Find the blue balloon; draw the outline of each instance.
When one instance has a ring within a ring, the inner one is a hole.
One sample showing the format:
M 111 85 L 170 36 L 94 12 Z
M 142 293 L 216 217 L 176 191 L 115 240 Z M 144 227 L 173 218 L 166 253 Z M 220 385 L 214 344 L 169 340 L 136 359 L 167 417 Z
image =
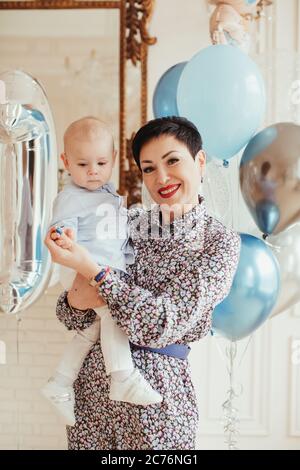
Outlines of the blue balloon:
M 255 211 L 251 211 L 253 217 L 257 225 L 262 231 L 266 235 L 272 234 L 278 223 L 280 219 L 280 210 L 278 206 L 275 202 L 265 199 L 258 202 L 255 206 Z
M 251 235 L 245 234 L 241 234 L 241 250 L 240 257 L 237 269 L 229 295 L 216 307 L 213 313 L 212 326 L 213 333 L 216 333 L 232 341 L 239 340 L 251 334 L 267 319 L 273 308 L 277 300 L 280 286 L 280 272 L 278 263 L 271 249 L 261 240 Z
M 257 64 L 237 47 L 226 45 L 214 45 L 206 48 L 197 53 L 187 64 L 181 74 L 178 85 L 177 94 L 177 104 L 179 115 L 188 118 L 196 125 L 202 137 L 204 149 L 210 156 L 223 160 L 230 159 L 243 148 L 254 134 L 263 120 L 265 109 L 265 90 L 263 78 Z
M 155 118 L 170 116 L 179 116 L 177 106 L 177 88 L 180 77 L 183 70 L 187 62 L 182 62 L 173 66 L 166 71 L 162 76 L 156 86 L 153 97 L 153 111 Z

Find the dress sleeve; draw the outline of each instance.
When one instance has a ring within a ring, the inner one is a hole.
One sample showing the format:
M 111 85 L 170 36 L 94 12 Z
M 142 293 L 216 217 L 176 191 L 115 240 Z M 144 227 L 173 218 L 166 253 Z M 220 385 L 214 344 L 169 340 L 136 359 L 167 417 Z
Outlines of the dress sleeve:
M 110 273 L 105 280 L 99 287 L 100 293 L 109 306 L 112 316 L 120 328 L 124 330 L 132 343 L 154 347 L 162 347 L 180 340 L 209 312 L 228 295 L 237 266 L 240 250 L 240 237 L 236 232 L 226 229 L 215 233 L 212 240 L 206 244 L 205 248 L 197 258 L 190 259 L 182 263 L 180 274 L 173 279 L 158 296 L 149 290 L 123 280 L 114 273 Z M 204 328 L 206 328 L 210 318 L 204 321 Z
M 68 330 L 82 330 L 90 326 L 94 321 L 96 317 L 96 313 L 92 309 L 88 309 L 84 311 L 75 308 L 70 306 L 67 299 L 67 291 L 64 291 L 58 298 L 56 310 L 56 314 L 59 320 L 65 325 Z

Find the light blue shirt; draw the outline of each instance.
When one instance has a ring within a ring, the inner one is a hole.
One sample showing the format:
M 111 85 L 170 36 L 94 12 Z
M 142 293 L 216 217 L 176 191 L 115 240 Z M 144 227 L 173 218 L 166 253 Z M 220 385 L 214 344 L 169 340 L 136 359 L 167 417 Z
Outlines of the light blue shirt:
M 56 225 L 74 229 L 76 241 L 88 250 L 93 260 L 100 265 L 107 265 L 113 268 L 126 272 L 126 264 L 132 264 L 134 261 L 134 251 L 129 239 L 128 225 L 127 222 L 128 216 L 127 211 L 122 205 L 122 197 L 118 195 L 113 184 L 109 183 L 102 186 L 95 190 L 90 191 L 71 182 L 65 186 L 63 190 L 58 194 L 54 202 L 52 220 L 50 226 Z

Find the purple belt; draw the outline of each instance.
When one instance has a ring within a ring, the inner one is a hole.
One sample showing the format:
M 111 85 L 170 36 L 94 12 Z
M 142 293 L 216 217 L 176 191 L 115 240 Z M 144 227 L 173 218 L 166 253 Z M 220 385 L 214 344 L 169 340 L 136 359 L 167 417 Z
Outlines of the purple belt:
M 136 349 L 140 349 L 153 352 L 164 355 L 177 358 L 183 360 L 187 359 L 187 357 L 191 349 L 188 345 L 182 344 L 172 344 L 167 346 L 163 348 L 155 348 L 144 346 L 137 345 L 132 343 L 129 344 Z

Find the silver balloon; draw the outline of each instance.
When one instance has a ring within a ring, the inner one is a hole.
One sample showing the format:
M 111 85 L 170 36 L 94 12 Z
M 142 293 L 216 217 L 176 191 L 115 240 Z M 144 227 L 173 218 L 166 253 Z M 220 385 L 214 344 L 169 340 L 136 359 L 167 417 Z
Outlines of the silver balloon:
M 240 180 L 242 193 L 246 203 L 257 225 L 264 234 L 278 234 L 293 224 L 300 221 L 300 126 L 292 123 L 277 123 L 261 131 L 250 140 L 243 154 L 240 166 Z
M 279 263 L 281 276 L 281 285 L 279 297 L 270 316 L 274 316 L 290 308 L 300 301 L 300 222 L 290 227 L 283 232 L 275 236 L 270 236 L 267 240 L 268 245 L 270 246 Z
M 43 241 L 51 216 L 51 210 L 54 198 L 57 192 L 57 153 L 55 133 L 52 116 L 45 92 L 37 80 L 22 71 L 12 71 L 0 74 L 0 80 L 2 95 L 0 102 L 0 244 L 0 311 L 7 313 L 15 313 L 28 307 L 44 292 L 51 274 L 51 260 Z

